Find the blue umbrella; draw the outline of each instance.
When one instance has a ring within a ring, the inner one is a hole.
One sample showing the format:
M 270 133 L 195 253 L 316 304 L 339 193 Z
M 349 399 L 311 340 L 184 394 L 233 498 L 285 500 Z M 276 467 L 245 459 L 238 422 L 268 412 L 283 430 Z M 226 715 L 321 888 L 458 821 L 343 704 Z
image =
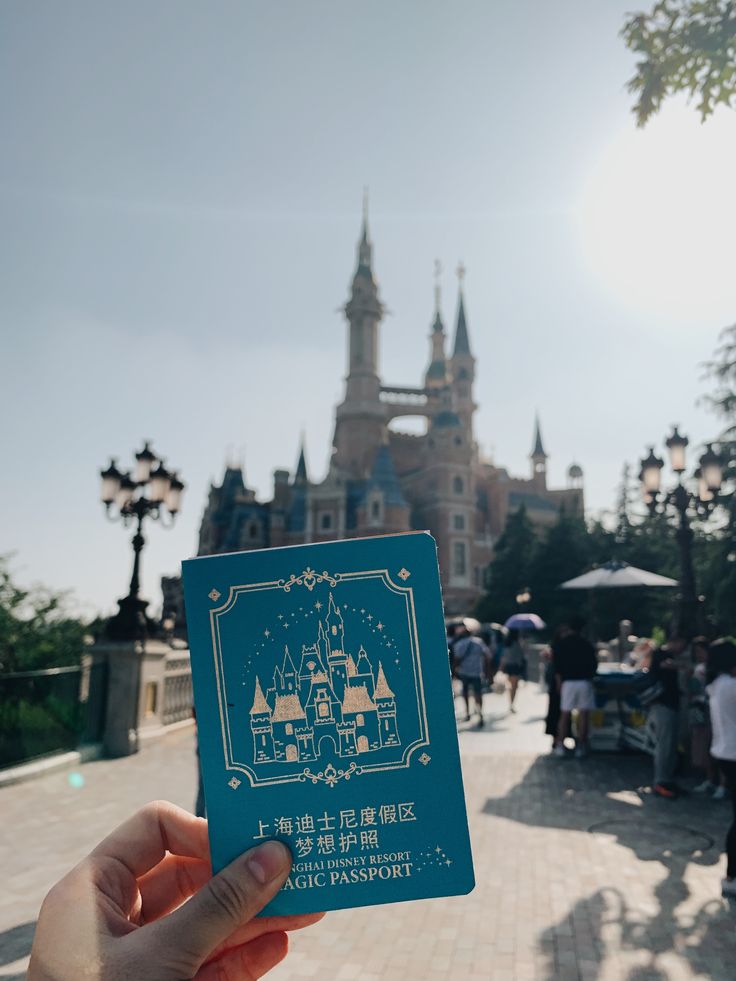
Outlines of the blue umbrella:
M 513 615 L 505 622 L 504 626 L 509 629 L 524 630 L 543 630 L 546 626 L 545 622 L 536 614 L 519 613 Z

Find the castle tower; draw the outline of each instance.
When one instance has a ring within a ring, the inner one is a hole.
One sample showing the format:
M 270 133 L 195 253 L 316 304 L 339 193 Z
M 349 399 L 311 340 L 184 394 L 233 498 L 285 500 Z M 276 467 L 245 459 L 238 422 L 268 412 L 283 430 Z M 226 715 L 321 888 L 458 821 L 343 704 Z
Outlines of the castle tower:
M 379 722 L 379 735 L 382 747 L 400 745 L 397 728 L 395 697 L 386 680 L 382 665 L 380 661 L 373 699 L 376 704 Z
M 253 758 L 255 763 L 269 761 L 274 759 L 274 750 L 271 717 L 271 712 L 263 693 L 260 683 L 257 677 L 253 704 L 250 713 L 250 722 L 253 738 Z
M 383 310 L 372 268 L 372 245 L 368 237 L 367 195 L 364 199 L 363 222 L 358 246 L 357 265 L 352 282 L 350 296 L 344 308 L 349 327 L 348 368 L 344 401 L 337 407 L 334 440 L 334 464 L 359 478 L 366 475 L 383 436 L 386 414 L 380 399 L 381 384 L 378 372 L 378 354 L 379 326 L 383 316 Z
M 401 489 L 388 443 L 382 443 L 378 450 L 372 468 L 370 477 L 365 486 L 364 496 L 357 510 L 357 528 L 359 533 L 373 534 L 377 528 L 383 533 L 398 533 L 410 530 L 410 508 Z
M 472 446 L 473 440 L 473 414 L 476 407 L 473 401 L 473 386 L 475 375 L 475 361 L 470 348 L 464 302 L 464 292 L 463 285 L 466 269 L 460 264 L 457 271 L 459 285 L 458 308 L 453 351 L 450 364 L 452 380 L 454 407 L 463 425 L 465 437 Z
M 334 595 L 330 592 L 328 604 L 328 610 L 325 620 L 325 630 L 330 652 L 344 650 L 344 624 L 342 614 L 339 608 L 334 601 Z
M 343 618 L 339 608 L 335 603 L 333 593 L 329 595 L 328 612 L 325 619 L 326 631 L 329 652 L 327 660 L 331 685 L 338 700 L 342 701 L 345 687 L 348 683 L 347 672 L 347 658 L 344 647 L 344 629 Z
M 438 259 L 435 264 L 435 312 L 430 334 L 430 362 L 425 373 L 424 382 L 425 388 L 430 399 L 436 398 L 436 393 L 448 384 L 448 368 L 445 351 L 445 333 L 440 308 L 440 292 L 439 277 L 441 269 Z
M 546 490 L 547 482 L 546 483 L 547 462 L 548 456 L 545 451 L 542 442 L 540 425 L 538 415 L 535 415 L 535 422 L 534 443 L 530 458 L 532 466 L 532 480 L 537 487 Z
M 282 689 L 285 694 L 293 693 L 298 689 L 298 675 L 293 661 L 289 653 L 288 645 L 284 647 L 284 659 L 281 672 L 282 682 Z
M 318 672 L 324 672 L 325 670 L 317 644 L 312 645 L 302 645 L 302 654 L 298 677 L 298 686 L 308 691 L 311 681 L 312 676 Z
M 375 686 L 375 680 L 373 670 L 364 647 L 361 645 L 356 667 L 357 671 L 350 683 L 357 686 L 361 685 L 365 685 L 369 694 L 373 694 Z

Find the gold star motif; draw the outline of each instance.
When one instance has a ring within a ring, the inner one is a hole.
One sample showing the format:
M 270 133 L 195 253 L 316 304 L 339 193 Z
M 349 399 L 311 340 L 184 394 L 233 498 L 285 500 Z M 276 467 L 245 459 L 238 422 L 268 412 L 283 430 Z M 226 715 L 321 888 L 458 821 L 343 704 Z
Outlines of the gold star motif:
M 411 573 L 404 567 L 402 567 L 398 574 L 401 579 L 405 581 L 410 577 Z
M 228 783 L 229 786 L 234 790 L 235 790 L 240 786 L 241 782 L 237 777 L 233 776 Z
M 384 629 L 384 625 L 379 621 L 376 626 L 379 631 L 381 631 Z
M 221 594 L 217 589 L 213 588 L 208 595 L 212 602 L 216 602 L 220 598 Z
M 452 864 L 452 861 L 449 859 L 446 859 L 445 863 L 448 867 L 449 866 Z
M 315 604 L 315 609 L 320 610 L 321 610 L 323 604 L 319 601 L 318 600 Z
M 438 855 L 439 854 L 441 853 L 441 849 L 438 845 L 435 849 L 435 851 Z
M 267 639 L 270 635 L 270 632 L 267 628 L 264 632 L 264 635 Z
M 419 757 L 420 764 L 421 762 L 425 766 L 430 762 L 431 756 L 425 752 Z

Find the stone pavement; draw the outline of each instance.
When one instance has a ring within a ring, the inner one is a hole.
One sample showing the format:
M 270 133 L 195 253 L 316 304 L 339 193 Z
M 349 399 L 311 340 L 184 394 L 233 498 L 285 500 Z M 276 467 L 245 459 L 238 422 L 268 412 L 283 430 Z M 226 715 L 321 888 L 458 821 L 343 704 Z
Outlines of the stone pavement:
M 508 716 L 502 695 L 486 696 L 487 725 L 482 731 L 460 724 L 464 773 L 478 886 L 470 896 L 331 913 L 319 926 L 293 936 L 291 956 L 270 975 L 275 981 L 302 978 L 422 981 L 427 978 L 562 981 L 633 981 L 700 978 L 736 978 L 736 912 L 720 899 L 721 845 L 731 806 L 692 798 L 676 802 L 661 801 L 648 794 L 649 762 L 639 757 L 601 755 L 582 762 L 549 758 L 541 720 L 546 702 L 531 683 L 521 690 L 518 715 Z M 0 791 L 3 832 L 0 849 L 6 884 L 0 896 L 0 979 L 21 981 L 37 911 L 46 889 L 116 822 L 147 800 L 161 796 L 190 807 L 194 792 L 193 736 L 189 730 L 168 737 L 128 759 L 87 763 L 78 770 L 85 784 L 62 772 Z

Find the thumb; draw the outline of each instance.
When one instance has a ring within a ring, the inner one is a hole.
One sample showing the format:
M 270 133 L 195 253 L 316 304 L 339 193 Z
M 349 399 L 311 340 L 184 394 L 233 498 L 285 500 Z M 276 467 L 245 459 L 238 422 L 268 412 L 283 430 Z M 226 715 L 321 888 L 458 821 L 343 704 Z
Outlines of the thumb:
M 172 914 L 138 931 L 130 940 L 136 939 L 149 930 L 146 946 L 154 939 L 150 933 L 155 933 L 155 948 L 165 960 L 183 966 L 183 962 L 192 967 L 194 973 L 218 945 L 257 914 L 277 893 L 285 881 L 291 868 L 292 860 L 288 848 L 279 841 L 271 840 L 245 853 L 216 875 L 186 903 Z

